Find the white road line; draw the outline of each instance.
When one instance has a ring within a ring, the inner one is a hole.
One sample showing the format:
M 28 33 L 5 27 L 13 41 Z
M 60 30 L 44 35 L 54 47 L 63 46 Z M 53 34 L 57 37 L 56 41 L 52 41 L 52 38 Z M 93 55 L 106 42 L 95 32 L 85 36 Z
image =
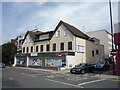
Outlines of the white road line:
M 79 85 L 83 85 L 92 83 L 102 81 L 106 80 L 104 79 L 98 79 L 100 80 L 89 81 L 91 82 L 86 82 L 78 84 Z
M 20 73 L 20 74 L 28 76 L 37 77 L 33 75 L 29 75 L 24 73 Z
M 71 86 L 80 88 L 84 88 L 81 86 L 75 85 L 67 83 L 54 80 L 48 79 L 46 79 L 50 81 L 59 83 Z

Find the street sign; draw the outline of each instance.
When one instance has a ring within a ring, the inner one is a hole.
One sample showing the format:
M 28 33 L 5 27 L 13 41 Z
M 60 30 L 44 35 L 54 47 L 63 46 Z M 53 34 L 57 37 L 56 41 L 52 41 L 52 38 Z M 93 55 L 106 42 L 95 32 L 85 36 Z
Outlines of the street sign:
M 60 53 L 59 52 L 58 57 L 62 57 L 62 54 Z
M 117 54 L 117 50 L 112 50 L 111 53 L 111 55 L 116 55 Z

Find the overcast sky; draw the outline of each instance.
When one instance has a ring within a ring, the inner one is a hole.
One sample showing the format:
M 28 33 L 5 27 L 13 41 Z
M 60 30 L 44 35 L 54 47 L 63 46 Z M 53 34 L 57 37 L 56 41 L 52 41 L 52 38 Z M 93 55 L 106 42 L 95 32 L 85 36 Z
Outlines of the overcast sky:
M 80 1 L 82 2 L 2 2 L 2 43 L 8 42 L 9 41 L 13 38 L 17 37 L 18 34 L 24 33 L 28 30 L 32 30 L 36 28 L 43 29 L 41 30 L 47 31 L 54 30 L 60 20 L 62 20 L 76 27 L 82 31 L 86 32 L 98 30 L 105 29 L 108 31 L 110 31 L 110 27 L 109 10 L 109 6 L 108 2 L 84 2 Z M 113 20 L 113 24 L 118 22 L 118 3 L 116 2 L 112 2 Z M 1 7 L 1 3 L 0 5 Z

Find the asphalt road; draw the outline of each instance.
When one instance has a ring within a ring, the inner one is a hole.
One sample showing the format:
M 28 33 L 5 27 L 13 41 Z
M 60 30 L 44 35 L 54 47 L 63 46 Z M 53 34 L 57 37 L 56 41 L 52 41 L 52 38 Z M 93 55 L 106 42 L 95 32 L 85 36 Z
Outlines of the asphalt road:
M 120 81 L 117 81 L 109 79 L 95 77 L 93 74 L 87 74 L 83 75 L 79 74 L 61 73 L 53 73 L 37 71 L 18 68 L 12 67 L 7 67 L 2 69 L 2 88 L 118 88 L 118 86 L 120 83 Z

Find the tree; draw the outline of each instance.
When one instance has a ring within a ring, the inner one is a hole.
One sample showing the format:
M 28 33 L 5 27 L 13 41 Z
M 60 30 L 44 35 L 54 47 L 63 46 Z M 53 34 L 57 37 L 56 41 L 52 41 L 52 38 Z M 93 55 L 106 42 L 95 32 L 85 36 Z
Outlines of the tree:
M 2 60 L 5 64 L 9 64 L 11 61 L 13 64 L 14 60 L 14 54 L 16 54 L 16 47 L 14 43 L 11 43 L 9 42 L 2 45 Z

